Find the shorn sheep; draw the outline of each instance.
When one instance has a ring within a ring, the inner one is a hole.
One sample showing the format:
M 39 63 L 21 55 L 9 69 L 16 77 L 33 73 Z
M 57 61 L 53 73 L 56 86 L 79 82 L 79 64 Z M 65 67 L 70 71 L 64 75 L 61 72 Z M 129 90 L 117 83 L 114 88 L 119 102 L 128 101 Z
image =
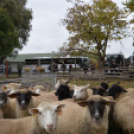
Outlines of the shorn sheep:
M 57 121 L 57 115 L 61 115 L 62 113 L 62 109 L 65 105 L 64 104 L 60 104 L 56 105 L 51 103 L 43 102 L 36 108 L 29 109 L 29 113 L 32 115 L 36 115 L 19 119 L 1 119 L 0 122 L 0 133 L 3 134 L 49 134 L 47 133 L 55 134 L 55 130 Z
M 113 96 L 113 97 L 116 102 L 115 107 L 114 105 L 114 110 L 113 117 L 115 122 L 122 130 L 131 133 L 129 134 L 133 134 L 134 132 L 134 99 L 131 97 L 126 95 L 127 91 L 123 88 L 117 84 L 113 84 L 109 89 L 107 95 L 112 96 Z
M 108 124 L 108 111 L 107 104 L 108 106 L 112 103 L 114 103 L 114 101 L 108 98 L 97 95 L 94 95 L 90 97 L 88 101 L 80 102 L 78 104 L 76 103 L 65 101 L 65 100 L 63 101 L 55 102 L 55 104 L 61 104 L 64 102 L 64 103 L 66 106 L 63 110 L 63 112 L 64 114 L 58 118 L 57 127 L 56 126 L 57 134 L 107 134 Z
M 0 108 L 2 115 L 3 118 L 15 118 L 16 114 L 15 116 L 15 99 L 11 99 L 7 96 L 10 92 L 10 90 L 4 91 L 6 90 L 0 90 Z
M 53 95 L 48 93 L 44 93 L 38 94 L 30 90 L 24 89 L 20 89 L 20 90 L 8 95 L 8 97 L 12 98 L 16 98 L 15 106 L 16 112 L 16 118 L 24 117 L 29 115 L 28 110 L 29 108 L 33 108 L 37 106 L 40 103 L 44 101 L 47 102 L 53 102 L 58 100 L 56 96 Z
M 2 89 L 3 88 L 5 90 L 11 90 L 10 93 L 12 93 L 19 89 L 19 87 L 23 84 L 15 83 L 8 83 L 10 84 L 3 85 Z

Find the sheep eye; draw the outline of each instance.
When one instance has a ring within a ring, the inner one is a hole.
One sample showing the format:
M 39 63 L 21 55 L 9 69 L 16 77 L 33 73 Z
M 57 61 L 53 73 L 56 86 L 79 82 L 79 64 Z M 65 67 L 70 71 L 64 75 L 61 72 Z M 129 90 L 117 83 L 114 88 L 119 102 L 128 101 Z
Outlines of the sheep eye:
M 83 90 L 80 90 L 81 93 Z
M 54 113 L 54 114 L 57 113 L 57 108 Z
M 41 114 L 43 113 L 39 112 L 38 111 L 39 115 L 43 115 Z
M 93 103 L 93 101 L 90 101 L 89 104 L 92 105 Z

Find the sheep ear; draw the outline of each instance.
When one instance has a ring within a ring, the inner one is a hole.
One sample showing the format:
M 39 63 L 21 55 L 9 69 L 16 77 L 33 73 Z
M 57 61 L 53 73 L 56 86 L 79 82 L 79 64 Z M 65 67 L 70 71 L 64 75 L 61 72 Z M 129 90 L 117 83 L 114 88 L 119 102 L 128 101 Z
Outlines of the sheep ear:
M 61 104 L 57 106 L 57 110 L 55 111 L 57 111 L 57 115 L 62 115 L 63 113 L 62 112 L 62 108 L 66 107 L 65 106 L 65 104 Z
M 86 86 L 81 89 L 84 90 L 88 89 L 89 85 L 88 83 Z
M 13 98 L 15 98 L 17 94 L 16 91 L 15 93 L 9 94 L 8 93 L 8 97 Z
M 65 104 L 61 104 L 57 106 L 57 109 L 60 110 L 60 109 L 65 107 Z
M 108 101 L 106 102 L 108 106 L 109 105 L 115 104 L 115 101 Z
M 31 92 L 32 96 L 39 96 L 41 95 L 32 91 Z
M 61 83 L 58 81 L 55 85 L 55 89 L 57 89 L 60 85 Z
M 7 90 L 7 86 L 5 85 L 1 87 L 5 90 Z
M 118 82 L 116 84 L 118 85 L 122 82 Z
M 38 114 L 38 109 L 34 108 L 30 109 L 27 111 L 32 115 Z
M 78 102 L 77 104 L 81 106 L 82 107 L 86 107 L 88 104 L 88 102 Z

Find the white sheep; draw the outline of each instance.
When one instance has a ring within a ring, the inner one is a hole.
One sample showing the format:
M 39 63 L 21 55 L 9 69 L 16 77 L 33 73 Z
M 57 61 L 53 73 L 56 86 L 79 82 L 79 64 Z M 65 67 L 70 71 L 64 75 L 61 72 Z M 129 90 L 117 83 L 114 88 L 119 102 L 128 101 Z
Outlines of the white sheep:
M 3 134 L 47 134 L 49 133 L 54 134 L 55 132 L 57 120 L 57 115 L 60 115 L 62 112 L 62 108 L 66 105 L 62 104 L 56 105 L 49 103 L 43 102 L 36 108 L 29 109 L 29 113 L 36 116 L 32 116 L 19 119 L 5 119 L 0 120 L 0 133 Z
M 64 114 L 58 118 L 57 127 L 57 134 L 107 134 L 108 124 L 108 113 L 107 104 L 114 103 L 113 101 L 109 100 L 104 97 L 97 95 L 93 95 L 95 96 L 91 96 L 88 101 L 83 102 L 79 102 L 78 104 L 72 102 L 64 101 L 55 102 L 55 104 L 59 104 L 63 103 L 67 106 L 63 109 L 63 112 Z M 101 110 L 100 108 L 101 106 Z M 82 106 L 79 106 L 80 105 Z
M 15 83 L 10 83 L 5 85 L 4 85 L 1 87 L 5 90 L 11 90 L 10 93 L 12 93 L 19 89 L 19 87 L 23 84 Z
M 92 90 L 91 89 L 88 89 L 89 85 L 88 83 L 86 86 L 77 86 L 75 85 L 75 87 L 74 87 L 74 94 L 73 94 L 73 98 L 75 101 L 81 100 L 81 101 L 87 100 L 89 96 L 88 94 L 88 90 L 91 90 L 92 93 Z M 90 92 L 90 91 L 89 92 Z

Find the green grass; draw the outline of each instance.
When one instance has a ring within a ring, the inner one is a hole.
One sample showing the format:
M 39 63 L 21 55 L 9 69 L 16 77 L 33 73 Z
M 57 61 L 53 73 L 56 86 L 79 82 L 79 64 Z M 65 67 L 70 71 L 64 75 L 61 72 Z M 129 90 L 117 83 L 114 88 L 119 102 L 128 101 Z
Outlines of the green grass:
M 113 78 L 109 79 L 102 79 L 101 81 L 99 80 L 89 80 L 75 79 L 73 78 L 70 82 L 70 83 L 78 85 L 83 85 L 90 84 L 90 87 L 94 87 L 100 85 L 101 82 L 104 82 L 111 81 L 108 83 L 110 87 L 113 83 L 114 84 L 118 82 L 121 82 L 120 85 L 125 88 L 134 88 L 134 79 L 124 80 L 116 78 L 117 79 L 111 79 Z

